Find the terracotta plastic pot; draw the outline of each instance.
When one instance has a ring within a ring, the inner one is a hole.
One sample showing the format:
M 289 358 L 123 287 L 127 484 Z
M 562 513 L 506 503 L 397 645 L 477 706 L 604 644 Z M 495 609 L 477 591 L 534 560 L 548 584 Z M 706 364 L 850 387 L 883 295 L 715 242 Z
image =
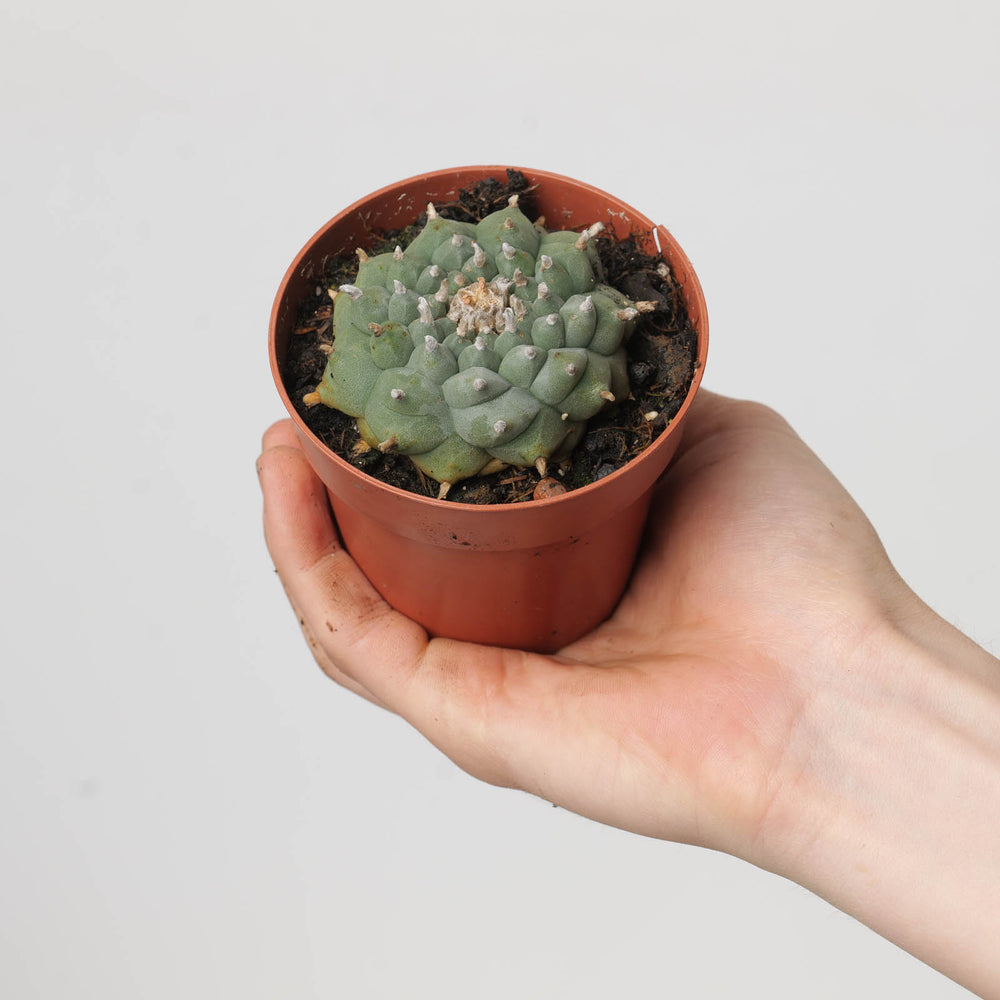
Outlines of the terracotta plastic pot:
M 410 223 L 428 203 L 453 201 L 458 191 L 485 177 L 505 178 L 506 166 L 475 166 L 444 170 L 401 181 L 365 197 L 338 214 L 307 243 L 288 270 L 277 293 L 270 322 L 270 362 L 276 386 L 298 430 L 306 456 L 327 487 L 343 543 L 375 587 L 392 606 L 422 624 L 433 635 L 538 651 L 555 651 L 592 629 L 612 612 L 625 587 L 638 549 L 653 487 L 677 449 L 686 414 L 702 376 L 707 350 L 707 313 L 699 282 L 685 254 L 668 232 L 613 196 L 568 177 L 519 167 L 534 187 L 533 199 L 549 228 L 581 229 L 601 220 L 620 237 L 635 233 L 646 250 L 661 251 L 673 269 L 698 339 L 698 363 L 687 399 L 671 423 L 642 454 L 601 481 L 556 497 L 518 504 L 474 506 L 421 497 L 383 483 L 351 466 L 323 445 L 299 417 L 283 385 L 281 369 L 300 303 L 313 291 L 325 257 L 346 254 L 366 243 L 370 228 L 394 229 Z

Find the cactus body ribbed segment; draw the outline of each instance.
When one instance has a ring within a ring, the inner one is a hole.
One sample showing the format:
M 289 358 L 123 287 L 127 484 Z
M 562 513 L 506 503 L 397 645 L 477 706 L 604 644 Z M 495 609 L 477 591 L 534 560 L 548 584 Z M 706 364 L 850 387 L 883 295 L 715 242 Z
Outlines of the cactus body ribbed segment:
M 446 484 L 469 477 L 495 461 L 526 467 L 562 456 L 580 440 L 589 417 L 629 392 L 624 345 L 638 316 L 631 301 L 618 290 L 598 283 L 599 263 L 591 236 L 599 230 L 544 232 L 513 203 L 474 225 L 447 220 L 430 211 L 427 224 L 407 247 L 361 260 L 357 279 L 337 295 L 333 316 L 334 345 L 317 392 L 321 402 L 357 418 L 362 435 L 371 446 L 407 454 L 424 473 Z

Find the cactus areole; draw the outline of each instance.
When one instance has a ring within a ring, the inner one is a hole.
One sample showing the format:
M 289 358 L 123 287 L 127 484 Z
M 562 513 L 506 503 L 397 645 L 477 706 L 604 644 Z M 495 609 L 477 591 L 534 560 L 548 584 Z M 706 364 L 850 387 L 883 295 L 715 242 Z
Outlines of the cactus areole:
M 625 348 L 641 309 L 650 307 L 597 280 L 600 270 L 592 238 L 603 228 L 600 222 L 582 231 L 546 231 L 523 214 L 514 195 L 507 206 L 474 223 L 444 219 L 428 204 L 426 224 L 408 246 L 370 257 L 360 250 L 357 278 L 334 291 L 333 346 L 321 382 L 304 402 L 329 406 L 356 418 L 360 434 L 370 447 L 407 454 L 420 471 L 441 483 L 441 497 L 455 481 L 511 465 L 537 468 L 543 475 L 548 463 L 567 455 L 582 437 L 588 419 L 629 392 Z

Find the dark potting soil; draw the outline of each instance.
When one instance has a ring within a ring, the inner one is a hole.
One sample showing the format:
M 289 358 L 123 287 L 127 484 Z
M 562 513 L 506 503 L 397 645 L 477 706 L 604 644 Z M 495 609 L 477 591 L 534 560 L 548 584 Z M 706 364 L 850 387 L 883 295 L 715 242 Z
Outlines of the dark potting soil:
M 596 240 L 602 272 L 598 279 L 618 288 L 635 301 L 657 302 L 655 311 L 642 313 L 626 346 L 631 392 L 627 399 L 614 403 L 590 420 L 584 437 L 568 458 L 547 473 L 569 491 L 612 474 L 649 445 L 677 413 L 689 389 L 697 362 L 697 342 L 678 286 L 663 258 L 642 252 L 634 238 L 619 240 L 604 232 Z M 407 456 L 368 448 L 361 438 L 354 419 L 323 405 L 305 406 L 301 398 L 315 389 L 323 374 L 332 341 L 332 303 L 327 290 L 352 281 L 357 272 L 357 256 L 327 259 L 315 293 L 302 303 L 283 371 L 284 385 L 305 423 L 332 451 L 364 472 L 399 488 L 430 497 L 438 496 L 438 484 L 419 472 Z M 460 192 L 455 203 L 434 205 L 441 217 L 474 222 L 507 205 L 509 196 L 518 193 L 521 210 L 532 218 L 531 187 L 522 173 L 508 169 L 505 183 L 491 178 Z M 454 484 L 447 496 L 448 501 L 484 504 L 530 501 L 541 478 L 535 469 L 509 467 L 492 475 L 474 477 Z M 392 232 L 372 232 L 370 245 L 363 248 L 371 255 L 408 244 L 427 221 L 422 213 L 409 228 Z

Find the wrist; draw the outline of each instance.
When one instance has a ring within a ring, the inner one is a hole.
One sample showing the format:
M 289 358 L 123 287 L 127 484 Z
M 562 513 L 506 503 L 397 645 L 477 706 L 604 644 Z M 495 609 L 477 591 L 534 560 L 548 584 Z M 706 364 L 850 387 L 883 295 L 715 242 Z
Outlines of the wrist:
M 821 684 L 805 703 L 790 746 L 791 765 L 756 843 L 769 846 L 752 860 L 807 887 L 940 970 L 979 990 L 1000 990 L 1000 961 L 986 942 L 1000 939 L 1000 663 L 913 598 L 902 615 L 886 618 L 868 631 L 846 662 L 831 665 Z

